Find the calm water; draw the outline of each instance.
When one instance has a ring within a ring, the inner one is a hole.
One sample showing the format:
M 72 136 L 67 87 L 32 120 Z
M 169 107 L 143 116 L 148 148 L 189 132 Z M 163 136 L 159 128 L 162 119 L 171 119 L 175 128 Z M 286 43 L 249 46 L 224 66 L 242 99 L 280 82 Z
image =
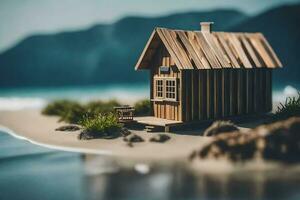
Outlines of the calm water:
M 81 159 L 79 154 L 73 153 L 61 152 L 37 146 L 25 141 L 14 138 L 6 133 L 0 132 L 0 199 L 6 200 L 11 199 L 25 199 L 38 200 L 42 199 L 46 200 L 55 199 L 83 199 L 83 171 Z
M 172 200 L 181 199 L 205 199 L 209 200 L 218 199 L 273 199 L 279 199 L 296 200 L 300 199 L 300 174 L 288 170 L 263 172 L 261 171 L 244 173 L 218 174 L 217 175 L 201 173 L 194 174 L 182 166 L 172 165 L 168 167 L 157 166 L 152 168 L 148 174 L 141 174 L 131 168 L 127 169 L 117 168 L 116 163 L 100 156 L 88 156 L 92 158 L 85 160 L 81 154 L 53 150 L 46 148 L 37 146 L 23 140 L 16 139 L 6 133 L 0 132 L 0 199 L 6 200 L 23 199 L 37 200 L 64 199 L 64 200 L 105 199 L 168 199 Z

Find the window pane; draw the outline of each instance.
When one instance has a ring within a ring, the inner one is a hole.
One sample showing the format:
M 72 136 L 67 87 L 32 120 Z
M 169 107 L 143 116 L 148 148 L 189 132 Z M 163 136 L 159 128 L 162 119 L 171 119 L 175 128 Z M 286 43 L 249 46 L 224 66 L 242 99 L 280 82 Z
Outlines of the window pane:
M 175 101 L 176 93 L 176 86 L 175 88 L 176 83 L 175 80 L 166 80 L 166 98 L 170 99 L 174 99 Z
M 160 97 L 159 98 L 163 97 L 163 80 L 157 80 L 155 81 L 156 85 L 156 97 Z

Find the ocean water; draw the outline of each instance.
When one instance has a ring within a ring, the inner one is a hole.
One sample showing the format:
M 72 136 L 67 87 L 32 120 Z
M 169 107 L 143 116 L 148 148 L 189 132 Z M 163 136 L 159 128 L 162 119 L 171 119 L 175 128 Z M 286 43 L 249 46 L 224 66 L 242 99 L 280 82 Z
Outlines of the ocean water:
M 32 108 L 39 108 L 43 107 L 46 103 L 53 100 L 62 99 L 66 99 L 75 100 L 79 101 L 84 102 L 92 100 L 104 100 L 115 99 L 120 100 L 123 102 L 130 103 L 139 99 L 149 98 L 149 86 L 144 84 L 136 85 L 138 84 L 124 84 L 122 85 L 96 86 L 74 87 L 34 88 L 14 88 L 0 89 L 0 110 L 16 110 Z
M 139 99 L 149 98 L 149 85 L 141 84 L 125 84 L 121 85 L 97 86 L 75 87 L 66 87 L 44 88 L 16 88 L 0 89 L 0 110 L 16 110 L 34 108 L 40 108 L 46 105 L 50 101 L 58 99 L 66 99 L 75 100 L 79 101 L 84 102 L 92 100 L 103 100 L 116 99 L 129 104 Z M 291 86 L 286 86 L 286 87 L 274 89 L 273 94 L 273 102 L 284 102 L 287 97 L 294 96 L 298 94 L 299 89 Z
M 64 199 L 77 200 L 84 199 L 83 192 L 83 169 L 80 154 L 58 151 L 34 145 L 26 141 L 15 138 L 6 133 L 0 131 L 0 200 L 7 200 L 22 199 L 39 200 Z
M 196 173 L 189 170 L 184 166 L 178 164 L 174 164 L 167 166 L 150 166 L 150 172 L 145 171 L 142 173 L 133 166 L 124 168 L 108 158 L 100 156 L 80 154 L 54 150 L 32 144 L 27 141 L 15 138 L 8 134 L 0 131 L 0 200 L 50 200 L 54 199 L 73 200 L 105 200 L 110 199 L 141 200 L 177 200 L 186 199 L 192 200 L 201 199 L 206 200 L 257 199 L 264 200 L 275 199 L 296 200 L 300 199 L 300 174 L 299 166 L 284 166 L 283 170 L 275 171 L 252 171 L 236 172 L 228 174 L 207 174 L 200 171 Z M 298 171 L 294 169 L 298 167 Z

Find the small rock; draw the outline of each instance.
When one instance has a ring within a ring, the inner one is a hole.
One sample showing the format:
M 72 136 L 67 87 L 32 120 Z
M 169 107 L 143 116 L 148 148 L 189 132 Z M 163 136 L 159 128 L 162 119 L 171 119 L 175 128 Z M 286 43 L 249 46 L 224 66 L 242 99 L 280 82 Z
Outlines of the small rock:
M 120 132 L 119 131 L 115 132 L 108 133 L 102 132 L 104 133 L 100 132 L 99 132 L 84 130 L 78 135 L 78 139 L 81 140 L 99 139 L 114 139 L 120 136 Z
M 140 142 L 144 142 L 144 139 L 143 138 L 139 136 L 134 134 L 135 135 L 130 136 L 128 139 L 129 142 L 135 143 Z
M 238 131 L 239 129 L 236 125 L 229 121 L 224 121 L 218 120 L 220 121 L 215 121 L 212 125 L 205 130 L 204 135 L 205 136 L 214 136 L 218 135 L 222 133 L 229 132 Z
M 120 131 L 120 134 L 124 137 L 125 137 L 131 134 L 131 131 L 126 128 L 123 127 Z
M 135 134 L 133 135 L 129 135 L 131 136 L 125 137 L 124 136 L 123 141 L 127 142 L 127 144 L 129 147 L 133 147 L 133 143 L 145 142 L 143 141 L 145 140 L 141 137 Z
M 154 135 L 156 136 L 151 137 L 149 141 L 152 142 L 164 143 L 165 142 L 169 140 L 170 140 L 171 137 L 165 134 L 157 134 L 159 135 Z
M 86 130 L 84 130 L 78 135 L 78 139 L 81 140 L 88 140 L 97 138 L 97 134 L 93 132 L 90 132 Z
M 55 131 L 76 131 L 80 130 L 80 127 L 76 125 L 65 125 L 63 126 L 62 126 L 58 128 L 55 129 Z

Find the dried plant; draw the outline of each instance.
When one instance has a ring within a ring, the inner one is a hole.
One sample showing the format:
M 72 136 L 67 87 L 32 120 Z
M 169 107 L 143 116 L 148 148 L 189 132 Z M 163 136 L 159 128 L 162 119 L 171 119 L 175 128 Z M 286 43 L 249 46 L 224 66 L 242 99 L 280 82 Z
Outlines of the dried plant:
M 290 97 L 286 98 L 284 105 L 282 102 L 279 106 L 278 106 L 275 114 L 274 117 L 275 120 L 279 120 L 286 119 L 293 116 L 300 116 L 300 92 L 298 92 L 298 96 L 294 97 Z

